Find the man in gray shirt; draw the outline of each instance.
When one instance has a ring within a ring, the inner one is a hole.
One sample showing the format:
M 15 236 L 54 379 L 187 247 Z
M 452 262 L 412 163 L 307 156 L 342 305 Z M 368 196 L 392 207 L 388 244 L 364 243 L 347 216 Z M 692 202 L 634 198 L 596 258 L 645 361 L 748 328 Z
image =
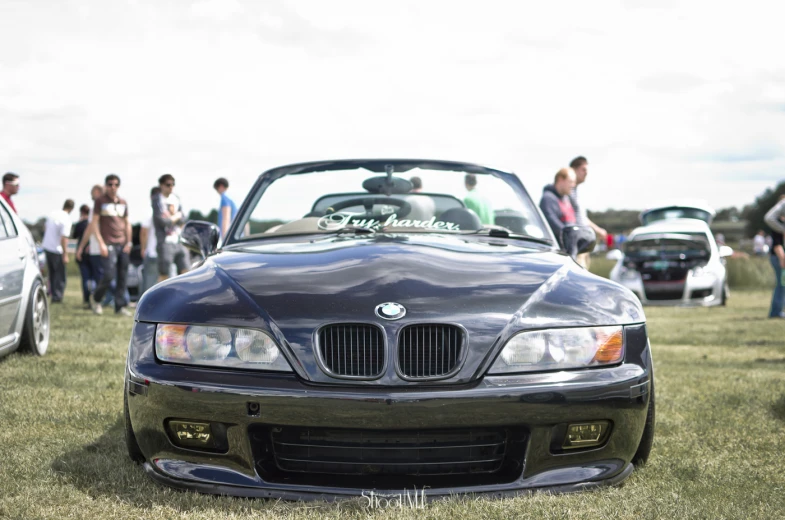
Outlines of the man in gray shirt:
M 581 184 L 585 182 L 588 172 L 588 161 L 584 156 L 578 156 L 570 162 L 570 167 L 575 171 L 576 177 L 576 185 L 570 197 L 576 214 L 577 225 L 591 227 L 595 232 L 598 243 L 603 243 L 606 239 L 607 235 L 607 231 L 594 223 L 588 218 L 586 209 L 579 204 L 577 189 Z M 588 252 L 578 255 L 577 262 L 588 270 L 590 263 L 590 256 Z

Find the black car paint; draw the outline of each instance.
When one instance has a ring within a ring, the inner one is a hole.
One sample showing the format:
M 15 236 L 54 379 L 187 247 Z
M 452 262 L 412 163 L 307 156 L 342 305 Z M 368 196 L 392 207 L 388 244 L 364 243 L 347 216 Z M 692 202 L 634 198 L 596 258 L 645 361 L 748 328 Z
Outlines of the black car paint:
M 518 479 L 490 486 L 433 489 L 432 495 L 466 492 L 511 493 L 544 487 L 565 490 L 615 482 L 629 475 L 630 462 L 642 435 L 649 398 L 652 368 L 643 312 L 636 297 L 628 290 L 583 270 L 552 246 L 512 238 L 428 233 L 278 237 L 254 241 L 232 239 L 235 222 L 227 245 L 191 272 L 153 287 L 140 300 L 128 355 L 127 386 L 131 424 L 152 476 L 168 484 L 207 492 L 292 498 L 325 498 L 360 494 L 360 488 L 343 487 L 338 479 L 333 487 L 266 482 L 259 476 L 249 444 L 247 429 L 256 424 L 368 428 L 432 428 L 499 425 L 524 427 L 528 433 L 526 454 Z M 317 366 L 313 338 L 318 327 L 331 322 L 368 322 L 383 326 L 389 345 L 395 345 L 397 331 L 411 323 L 456 323 L 466 329 L 469 347 L 460 370 L 451 378 L 438 381 L 410 382 L 397 377 L 395 363 L 388 363 L 385 374 L 373 381 L 343 381 L 328 376 Z M 210 324 L 260 329 L 270 333 L 291 363 L 294 373 L 266 373 L 162 364 L 155 357 L 153 341 L 156 323 Z M 613 367 L 499 376 L 485 375 L 508 338 L 521 330 L 625 324 L 626 349 L 624 362 Z M 164 419 L 210 420 L 227 425 L 231 448 L 227 454 L 203 453 L 174 446 L 163 429 Z M 569 421 L 611 420 L 614 429 L 603 447 L 567 453 L 553 452 L 551 441 Z M 397 322 L 383 322 L 374 315 L 375 306 L 389 300 L 405 305 L 408 314 Z M 255 191 L 287 172 L 279 169 L 259 179 Z M 253 190 L 240 211 L 247 211 L 255 196 Z M 249 414 L 249 403 L 255 404 L 258 414 Z M 527 196 L 516 177 L 514 184 Z

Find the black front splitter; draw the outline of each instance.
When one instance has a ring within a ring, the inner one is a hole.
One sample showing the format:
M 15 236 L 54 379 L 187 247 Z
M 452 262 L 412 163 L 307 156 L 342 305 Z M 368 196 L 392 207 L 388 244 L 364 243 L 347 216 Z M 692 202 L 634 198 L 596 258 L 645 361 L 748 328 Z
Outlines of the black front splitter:
M 363 495 L 356 489 L 348 489 L 344 492 L 334 493 L 303 490 L 294 491 L 271 488 L 252 487 L 189 481 L 169 477 L 156 470 L 147 460 L 142 464 L 147 474 L 158 483 L 181 491 L 193 491 L 208 494 L 249 498 L 259 498 L 280 499 L 290 501 L 324 501 L 331 502 L 342 500 L 362 499 Z M 524 488 L 511 490 L 489 491 L 473 491 L 465 488 L 453 491 L 441 489 L 437 490 L 426 489 L 425 502 L 441 500 L 455 496 L 470 496 L 496 498 L 508 498 L 538 493 L 561 494 L 580 492 L 598 488 L 619 485 L 633 473 L 633 466 L 630 462 L 622 471 L 608 479 L 552 486 Z M 373 490 L 378 494 L 397 493 L 390 490 Z

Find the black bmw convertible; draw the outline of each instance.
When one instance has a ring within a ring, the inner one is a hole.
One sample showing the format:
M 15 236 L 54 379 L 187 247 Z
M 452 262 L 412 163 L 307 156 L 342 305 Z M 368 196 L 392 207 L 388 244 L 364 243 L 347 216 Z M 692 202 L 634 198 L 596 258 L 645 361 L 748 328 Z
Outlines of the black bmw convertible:
M 258 178 L 221 244 L 216 226 L 202 222 L 188 222 L 181 241 L 205 258 L 196 268 L 149 289 L 138 304 L 127 360 L 124 397 L 126 441 L 129 454 L 157 481 L 173 487 L 217 494 L 292 499 L 330 499 L 423 490 L 428 497 L 465 493 L 509 495 L 535 490 L 572 491 L 622 482 L 650 454 L 654 430 L 653 367 L 644 314 L 632 291 L 579 268 L 573 256 L 594 247 L 593 231 L 569 226 L 557 242 L 517 175 L 468 163 L 424 160 L 340 160 L 289 165 L 267 171 Z

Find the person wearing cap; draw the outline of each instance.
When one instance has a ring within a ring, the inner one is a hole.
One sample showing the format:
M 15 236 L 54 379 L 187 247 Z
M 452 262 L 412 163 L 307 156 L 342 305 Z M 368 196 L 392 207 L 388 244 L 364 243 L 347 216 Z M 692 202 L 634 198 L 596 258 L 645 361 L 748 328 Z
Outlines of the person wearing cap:
M 3 175 L 3 188 L 0 194 L 14 212 L 18 213 L 11 198 L 11 197 L 19 192 L 19 177 L 16 173 L 8 172 Z

